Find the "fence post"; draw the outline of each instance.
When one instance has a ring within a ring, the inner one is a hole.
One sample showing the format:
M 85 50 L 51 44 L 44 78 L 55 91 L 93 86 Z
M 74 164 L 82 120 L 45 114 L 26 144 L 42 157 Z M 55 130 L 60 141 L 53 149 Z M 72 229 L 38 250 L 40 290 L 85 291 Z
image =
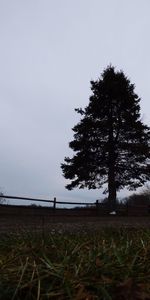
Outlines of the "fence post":
M 56 197 L 54 197 L 53 207 L 54 213 L 56 209 Z
M 129 203 L 127 201 L 126 205 L 127 209 L 127 216 L 129 216 Z
M 99 202 L 100 201 L 96 200 L 96 214 L 99 215 Z

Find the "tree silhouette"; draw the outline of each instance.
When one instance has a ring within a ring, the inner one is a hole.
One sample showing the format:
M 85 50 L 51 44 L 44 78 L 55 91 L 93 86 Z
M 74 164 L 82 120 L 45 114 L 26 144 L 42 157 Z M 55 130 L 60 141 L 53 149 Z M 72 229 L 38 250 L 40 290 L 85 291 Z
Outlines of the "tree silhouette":
M 101 188 L 104 184 L 108 184 L 104 192 L 108 193 L 108 202 L 110 206 L 110 210 L 114 210 L 116 203 L 116 192 L 126 187 L 130 190 L 134 190 L 138 187 L 142 186 L 146 181 L 150 180 L 150 128 L 142 123 L 140 116 L 140 107 L 139 105 L 140 99 L 134 90 L 134 86 L 122 71 L 115 71 L 114 66 L 108 66 L 103 72 L 100 78 L 96 81 L 91 81 L 91 86 L 92 94 L 89 99 L 89 105 L 83 109 L 75 109 L 75 111 L 81 115 L 81 121 L 73 128 L 74 134 L 74 140 L 69 143 L 69 147 L 76 152 L 72 158 L 66 157 L 64 162 L 61 166 L 64 175 L 66 179 L 71 179 L 71 182 L 65 187 L 70 190 L 76 187 L 82 188 L 86 187 L 90 189 Z

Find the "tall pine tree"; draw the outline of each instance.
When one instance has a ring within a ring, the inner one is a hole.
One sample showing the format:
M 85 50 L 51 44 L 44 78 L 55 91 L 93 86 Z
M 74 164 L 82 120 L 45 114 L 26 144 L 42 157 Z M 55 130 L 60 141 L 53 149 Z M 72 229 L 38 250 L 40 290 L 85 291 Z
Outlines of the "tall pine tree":
M 72 158 L 66 157 L 65 162 L 61 166 L 64 175 L 66 179 L 70 179 L 72 181 L 65 187 L 70 190 L 76 187 L 82 188 L 86 187 L 90 189 L 100 188 L 107 183 L 108 188 L 104 191 L 108 193 L 108 201 L 110 206 L 110 210 L 114 210 L 116 205 L 116 192 L 125 187 L 132 190 L 143 185 L 146 181 L 150 180 L 150 128 L 142 123 L 140 116 L 140 107 L 139 105 L 140 99 L 134 90 L 134 86 L 122 71 L 115 71 L 114 67 L 108 66 L 103 72 L 100 78 L 96 81 L 91 81 L 91 86 L 92 94 L 89 100 L 89 105 L 84 109 L 75 109 L 81 116 L 81 121 L 73 128 L 74 134 L 74 140 L 69 143 L 70 148 L 76 153 Z

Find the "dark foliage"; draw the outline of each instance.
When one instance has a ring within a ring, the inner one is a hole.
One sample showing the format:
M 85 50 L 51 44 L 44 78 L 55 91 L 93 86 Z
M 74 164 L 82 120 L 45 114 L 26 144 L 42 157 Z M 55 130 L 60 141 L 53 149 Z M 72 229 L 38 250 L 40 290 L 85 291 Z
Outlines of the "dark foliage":
M 129 197 L 125 199 L 124 204 L 124 205 L 128 204 L 129 205 L 137 205 L 142 206 L 147 205 L 145 206 L 150 206 L 150 187 L 147 187 L 145 190 L 137 194 L 135 194 L 135 193 L 130 196 Z
M 6 202 L 5 198 L 2 196 L 4 196 L 3 192 L 0 192 L 0 204 L 2 204 Z
M 101 76 L 97 81 L 91 81 L 91 86 L 92 94 L 89 100 L 89 105 L 84 109 L 75 109 L 81 116 L 81 121 L 73 128 L 74 134 L 74 140 L 69 143 L 69 147 L 76 153 L 72 158 L 66 157 L 65 162 L 61 166 L 64 175 L 66 179 L 71 179 L 71 183 L 66 186 L 70 190 L 76 187 L 82 188 L 86 187 L 90 189 L 100 188 L 107 183 L 109 187 L 104 191 L 109 193 L 108 199 L 110 204 L 114 208 L 116 201 L 116 191 L 126 187 L 131 191 L 143 185 L 146 181 L 150 180 L 150 165 L 149 161 L 150 157 L 150 128 L 142 123 L 140 116 L 140 99 L 134 90 L 134 86 L 122 71 L 115 71 L 114 67 L 108 66 L 103 72 Z

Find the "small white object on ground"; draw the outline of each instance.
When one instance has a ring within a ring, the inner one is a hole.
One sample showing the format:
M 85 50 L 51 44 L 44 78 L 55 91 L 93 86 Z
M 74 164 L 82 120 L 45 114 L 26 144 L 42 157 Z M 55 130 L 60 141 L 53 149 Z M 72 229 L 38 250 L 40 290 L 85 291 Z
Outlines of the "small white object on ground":
M 112 215 L 116 215 L 116 211 L 113 211 L 109 213 Z

